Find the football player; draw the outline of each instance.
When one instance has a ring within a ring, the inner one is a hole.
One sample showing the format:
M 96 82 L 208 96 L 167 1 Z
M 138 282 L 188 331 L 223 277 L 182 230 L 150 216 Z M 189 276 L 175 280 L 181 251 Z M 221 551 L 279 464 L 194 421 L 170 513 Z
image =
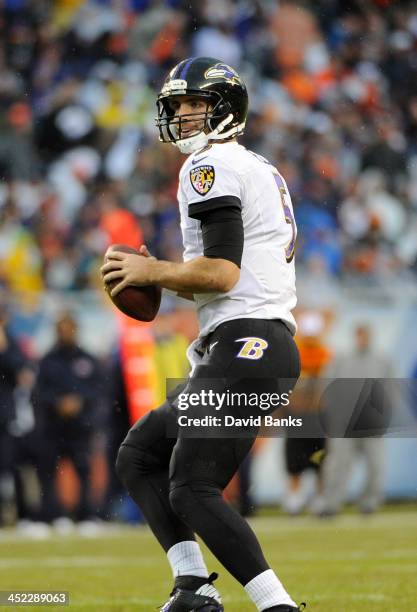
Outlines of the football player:
M 284 179 L 268 161 L 238 144 L 237 137 L 244 131 L 248 108 L 248 98 L 245 84 L 233 68 L 213 58 L 199 57 L 184 60 L 171 70 L 157 99 L 159 139 L 175 146 L 188 156 L 180 172 L 178 196 L 184 247 L 184 263 L 156 260 L 142 245 L 141 255 L 107 252 L 108 262 L 102 268 L 103 282 L 118 281 L 111 294 L 116 294 L 128 285 L 154 284 L 195 299 L 201 333 L 187 350 L 192 367 L 188 388 L 209 391 L 207 381 L 227 380 L 238 390 L 247 380 L 296 380 L 299 375 L 299 356 L 293 337 L 296 327 L 291 311 L 296 304 L 294 258 L 296 229 L 290 196 Z M 132 427 L 120 449 L 117 462 L 118 473 L 166 553 L 174 575 L 174 587 L 168 602 L 160 609 L 164 612 L 223 612 L 220 595 L 212 583 L 217 576 L 208 572 L 195 534 L 199 535 L 223 566 L 241 583 L 259 611 L 287 612 L 300 610 L 267 562 L 254 533 L 245 520 L 223 500 L 222 492 L 251 448 L 257 433 L 257 427 L 251 427 L 236 437 L 190 436 L 178 424 L 178 407 L 173 396 L 164 405 L 143 417 Z M 186 413 L 201 417 L 209 411 L 202 403 Z

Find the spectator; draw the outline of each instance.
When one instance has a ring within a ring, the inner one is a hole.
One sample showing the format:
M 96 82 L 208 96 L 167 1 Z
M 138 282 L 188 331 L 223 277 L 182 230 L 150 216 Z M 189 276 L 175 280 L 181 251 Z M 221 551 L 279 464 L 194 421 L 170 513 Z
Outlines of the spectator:
M 2 131 L 2 136 L 0 144 L 0 167 L 3 171 L 3 176 L 13 180 L 20 180 L 29 181 L 39 177 L 39 156 L 33 141 L 32 126 L 32 114 L 30 106 L 25 102 L 21 101 L 17 101 L 12 103 L 8 109 L 6 119 L 7 123 L 5 127 Z
M 37 298 L 43 287 L 40 256 L 39 250 L 31 233 L 25 227 L 19 215 L 19 211 L 12 194 L 0 211 L 0 283 L 4 284 L 12 294 L 18 296 L 22 302 L 25 297 Z
M 361 457 L 365 460 L 366 470 L 366 481 L 361 495 L 358 501 L 361 512 L 368 514 L 377 511 L 383 500 L 384 460 L 385 453 L 383 439 L 380 434 L 373 437 L 351 437 L 341 438 L 333 437 L 329 438 L 323 466 L 323 477 L 324 483 L 323 504 L 319 511 L 320 516 L 332 516 L 338 513 L 346 499 L 348 485 L 352 469 L 356 460 Z M 365 324 L 360 324 L 355 329 L 355 346 L 353 351 L 349 354 L 335 358 L 326 372 L 326 377 L 333 379 L 360 379 L 364 382 L 370 378 L 388 379 L 393 377 L 393 370 L 391 360 L 377 353 L 371 343 L 371 328 Z M 376 408 L 382 410 L 382 405 Z M 368 419 L 368 414 L 363 416 Z M 337 405 L 336 410 L 341 408 Z
M 102 395 L 102 387 L 103 381 L 98 362 L 94 357 L 77 345 L 77 325 L 71 314 L 65 313 L 58 318 L 56 326 L 56 345 L 40 360 L 39 371 L 33 396 L 35 411 L 40 424 L 44 442 L 39 467 L 43 499 L 43 519 L 50 522 L 64 515 L 64 511 L 61 507 L 55 490 L 56 470 L 60 458 L 68 456 L 71 460 L 80 480 L 80 494 L 78 504 L 73 515 L 76 521 L 86 520 L 94 516 L 90 498 L 90 463 L 94 433 L 99 430 L 105 416 Z

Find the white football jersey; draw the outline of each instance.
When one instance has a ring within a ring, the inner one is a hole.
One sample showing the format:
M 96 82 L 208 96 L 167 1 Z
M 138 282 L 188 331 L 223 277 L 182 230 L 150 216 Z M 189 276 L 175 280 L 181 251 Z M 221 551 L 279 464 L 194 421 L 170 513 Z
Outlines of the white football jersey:
M 262 157 L 250 151 L 236 142 L 215 144 L 205 150 L 192 154 L 181 168 L 178 194 L 184 249 L 184 262 L 203 255 L 204 248 L 200 221 L 189 216 L 188 206 L 227 196 L 240 199 L 244 233 L 244 243 L 239 282 L 227 293 L 194 294 L 200 326 L 200 337 L 205 336 L 225 321 L 241 318 L 282 319 L 295 334 L 296 326 L 292 311 L 296 304 L 294 249 L 296 237 L 296 228 L 291 200 L 285 181 L 274 166 Z

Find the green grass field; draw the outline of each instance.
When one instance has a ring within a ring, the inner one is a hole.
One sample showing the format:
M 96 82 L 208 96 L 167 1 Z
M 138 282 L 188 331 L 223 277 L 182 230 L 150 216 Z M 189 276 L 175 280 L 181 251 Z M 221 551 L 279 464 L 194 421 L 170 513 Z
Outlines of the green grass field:
M 321 521 L 306 517 L 292 519 L 282 516 L 263 515 L 251 521 L 272 566 L 297 601 L 308 601 L 308 612 L 374 612 L 417 611 L 417 513 L 413 508 L 389 510 L 368 518 L 349 513 L 330 521 Z M 166 600 L 172 581 L 165 558 L 147 528 L 111 528 L 98 537 L 56 536 L 40 541 L 24 539 L 7 530 L 0 533 L 0 590 L 66 590 L 70 592 L 70 609 L 95 612 L 109 610 L 124 612 L 131 611 L 151 611 Z M 220 572 L 218 583 L 227 612 L 248 612 L 256 609 L 247 599 L 244 591 L 207 552 L 208 568 Z M 33 606 L 32 610 L 62 610 L 67 608 L 52 606 L 45 607 Z

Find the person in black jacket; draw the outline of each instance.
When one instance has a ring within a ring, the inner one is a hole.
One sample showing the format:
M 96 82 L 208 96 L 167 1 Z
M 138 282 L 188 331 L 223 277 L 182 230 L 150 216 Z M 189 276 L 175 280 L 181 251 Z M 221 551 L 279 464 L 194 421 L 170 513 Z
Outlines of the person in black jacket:
M 90 500 L 90 462 L 93 434 L 100 419 L 100 411 L 102 406 L 100 369 L 96 359 L 77 345 L 77 326 L 73 317 L 66 313 L 59 317 L 56 326 L 56 345 L 41 359 L 33 397 L 36 415 L 44 437 L 44 447 L 39 467 L 39 474 L 42 486 L 43 500 L 43 519 L 49 522 L 65 514 L 60 506 L 55 490 L 55 478 L 56 468 L 60 458 L 65 456 L 71 459 L 80 481 L 80 494 L 77 508 L 74 513 L 74 520 L 85 520 L 92 516 Z
M 18 383 L 18 376 L 25 363 L 25 357 L 18 344 L 9 333 L 7 327 L 7 312 L 5 306 L 0 303 L 0 527 L 6 519 L 4 515 L 7 505 L 12 504 L 14 499 L 14 481 L 13 477 L 14 457 L 14 439 L 11 433 L 11 425 L 15 417 L 15 402 L 14 393 Z

